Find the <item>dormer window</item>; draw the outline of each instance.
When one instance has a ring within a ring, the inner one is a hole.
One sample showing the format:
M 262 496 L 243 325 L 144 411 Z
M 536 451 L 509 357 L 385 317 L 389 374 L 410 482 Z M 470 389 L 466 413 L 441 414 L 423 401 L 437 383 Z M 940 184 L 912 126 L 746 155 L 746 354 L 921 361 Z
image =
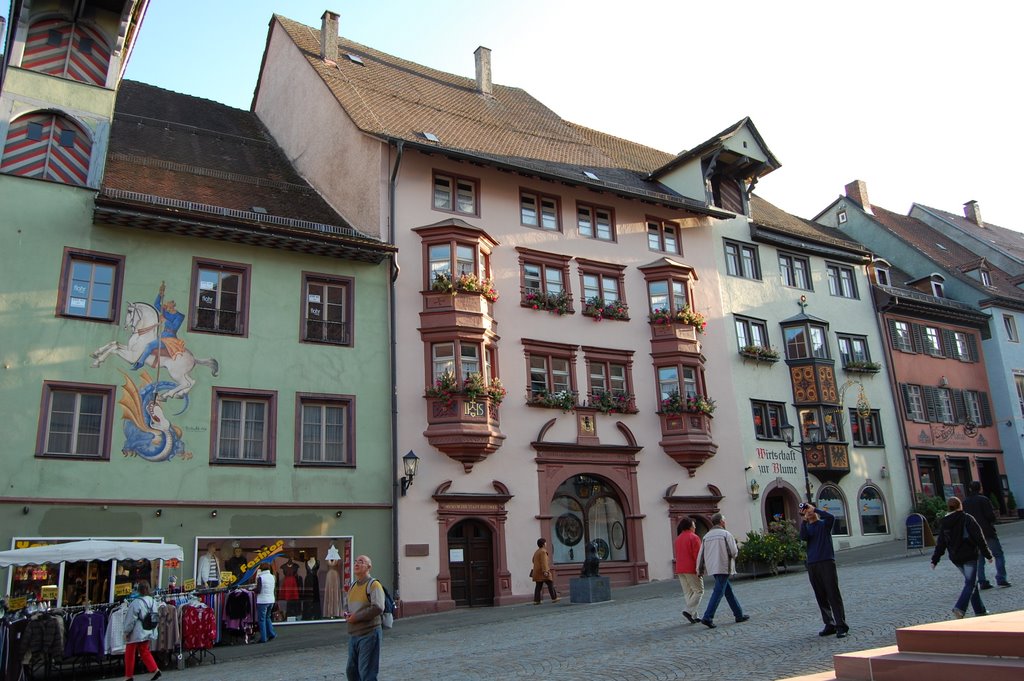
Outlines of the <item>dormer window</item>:
M 991 277 L 989 272 L 986 270 L 979 270 L 980 279 L 983 285 L 987 287 L 992 287 Z
M 944 286 L 943 282 L 936 280 L 932 280 L 931 285 L 932 293 L 935 297 L 944 298 Z
M 891 280 L 888 268 L 876 266 L 874 270 L 876 284 L 883 286 L 891 286 Z

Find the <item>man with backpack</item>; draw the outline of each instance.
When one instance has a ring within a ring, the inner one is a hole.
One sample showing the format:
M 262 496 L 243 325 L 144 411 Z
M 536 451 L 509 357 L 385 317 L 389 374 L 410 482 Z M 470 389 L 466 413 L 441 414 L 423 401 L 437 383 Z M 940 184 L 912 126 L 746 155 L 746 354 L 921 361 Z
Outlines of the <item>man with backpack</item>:
M 346 620 L 349 637 L 348 658 L 346 673 L 348 681 L 377 681 L 382 637 L 382 615 L 385 609 L 385 595 L 383 586 L 369 574 L 373 563 L 367 555 L 360 555 L 354 560 L 354 578 L 348 593 L 348 602 L 349 610 L 342 614 Z

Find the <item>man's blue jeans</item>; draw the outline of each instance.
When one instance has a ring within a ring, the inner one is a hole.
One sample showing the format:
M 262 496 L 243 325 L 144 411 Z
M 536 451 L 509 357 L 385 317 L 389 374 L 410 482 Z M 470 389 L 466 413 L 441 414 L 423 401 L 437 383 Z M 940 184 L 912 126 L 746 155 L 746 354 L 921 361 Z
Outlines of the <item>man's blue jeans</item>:
M 729 581 L 730 575 L 726 574 L 714 574 L 715 585 L 703 617 L 704 620 L 713 620 L 716 611 L 723 596 L 723 594 L 735 617 L 740 617 L 743 615 L 742 608 L 734 595 Z
M 985 612 L 985 608 L 981 600 L 980 593 L 977 584 L 977 570 L 978 564 L 975 562 L 969 562 L 962 565 L 957 565 L 964 577 L 964 585 L 960 595 L 954 607 L 958 610 L 965 611 L 967 606 L 969 602 L 977 616 Z
M 266 642 L 276 637 L 272 621 L 270 616 L 273 603 L 257 603 L 257 615 L 259 628 L 262 642 Z
M 348 657 L 346 672 L 348 681 L 377 681 L 382 635 L 382 629 L 379 627 L 367 635 L 349 638 Z
M 996 575 L 995 576 L 997 584 L 1004 584 L 1008 583 L 1006 571 L 1004 553 L 999 540 L 996 536 L 990 538 L 986 538 L 986 542 L 994 558 Z M 988 582 L 985 572 L 985 564 L 986 560 L 982 554 L 978 561 L 978 580 L 979 584 L 985 584 Z

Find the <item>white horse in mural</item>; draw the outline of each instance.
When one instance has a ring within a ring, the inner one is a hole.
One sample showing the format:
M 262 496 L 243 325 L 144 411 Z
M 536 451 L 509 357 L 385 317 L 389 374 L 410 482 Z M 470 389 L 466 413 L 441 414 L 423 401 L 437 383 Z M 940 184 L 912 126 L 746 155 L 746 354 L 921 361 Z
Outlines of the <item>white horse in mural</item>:
M 132 333 L 126 345 L 113 340 L 92 353 L 92 368 L 98 368 L 111 354 L 115 354 L 130 364 L 136 363 L 149 343 L 158 339 L 160 327 L 160 313 L 151 305 L 140 301 L 128 304 L 125 328 Z M 197 364 L 210 367 L 213 376 L 218 376 L 219 364 L 215 358 L 197 359 L 187 347 L 181 352 L 171 357 L 166 354 L 163 347 L 159 347 L 145 358 L 145 364 L 151 367 L 166 371 L 169 379 L 175 383 L 176 387 L 159 395 L 159 399 L 184 398 L 194 386 L 196 382 L 190 374 Z

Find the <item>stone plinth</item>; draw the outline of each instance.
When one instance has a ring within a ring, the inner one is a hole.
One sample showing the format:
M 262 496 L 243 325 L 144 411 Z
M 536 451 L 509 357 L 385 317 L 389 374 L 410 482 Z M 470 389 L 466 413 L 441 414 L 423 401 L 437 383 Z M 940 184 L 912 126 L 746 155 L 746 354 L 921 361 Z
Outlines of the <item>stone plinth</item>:
M 570 578 L 570 603 L 593 603 L 611 601 L 610 586 L 610 577 L 599 577 Z

